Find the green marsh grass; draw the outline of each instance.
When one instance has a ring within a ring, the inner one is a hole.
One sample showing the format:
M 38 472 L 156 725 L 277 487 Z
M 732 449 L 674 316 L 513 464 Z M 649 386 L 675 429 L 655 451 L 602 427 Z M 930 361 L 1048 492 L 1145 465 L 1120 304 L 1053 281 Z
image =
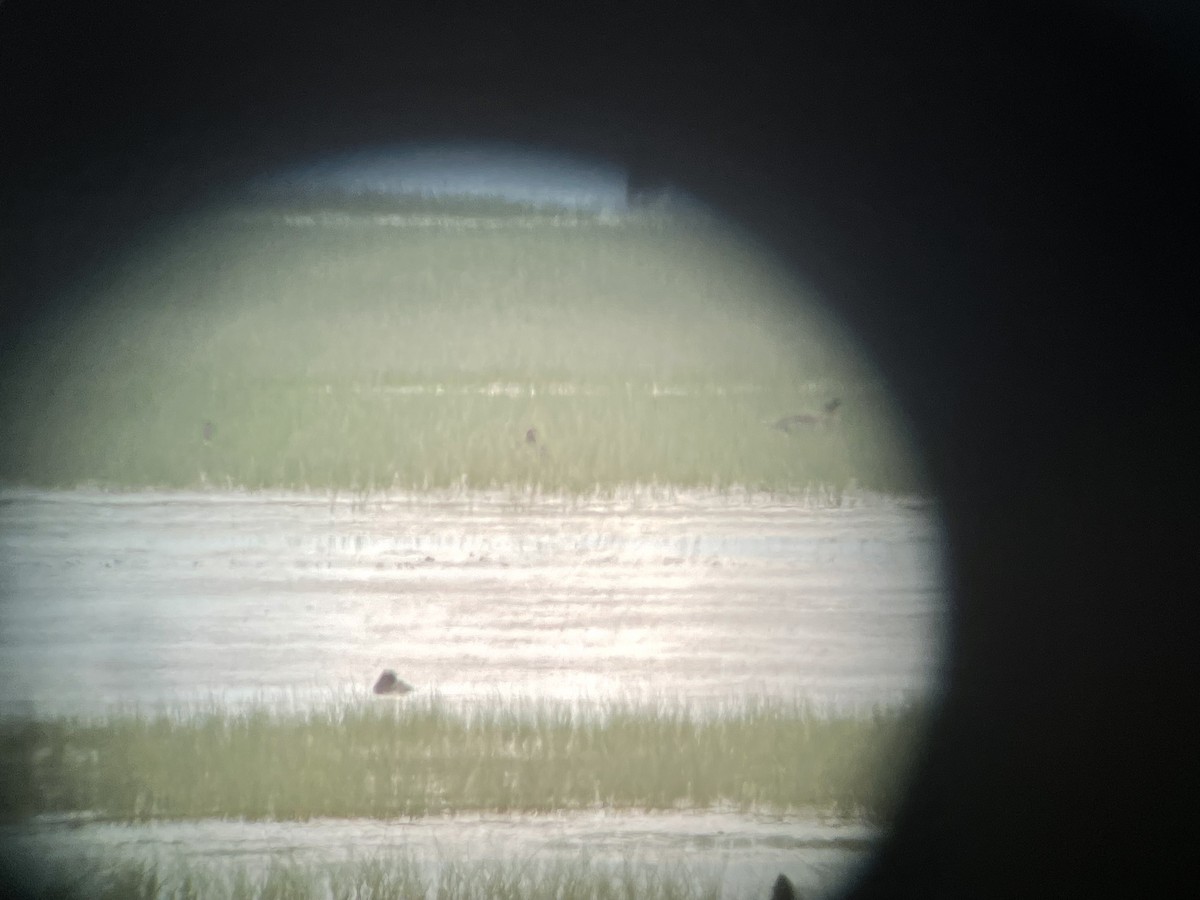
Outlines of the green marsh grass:
M 217 487 L 369 490 L 533 486 L 576 494 L 634 484 L 786 491 L 825 486 L 907 491 L 919 488 L 908 449 L 883 387 L 858 357 L 856 345 L 755 251 L 712 222 L 668 219 L 605 221 L 597 217 L 507 214 L 481 220 L 456 207 L 438 218 L 336 214 L 331 221 L 262 209 L 198 217 L 112 264 L 79 289 L 77 316 L 50 323 L 1 365 L 0 404 L 7 436 L 0 448 L 0 482 L 59 487 L 90 483 L 121 487 Z M 837 425 L 791 436 L 768 426 L 783 415 L 817 409 L 835 395 L 844 401 Z M 540 432 L 538 448 L 523 441 L 530 425 Z
M 3 807 L 20 815 L 83 812 L 119 822 L 226 817 L 254 820 L 304 820 L 317 817 L 412 818 L 472 811 L 527 813 L 600 808 L 634 810 L 708 809 L 785 812 L 805 809 L 880 824 L 888 819 L 921 726 L 922 714 L 913 707 L 842 716 L 818 714 L 802 702 L 753 701 L 705 715 L 680 704 L 611 703 L 587 712 L 563 703 L 498 701 L 477 707 L 452 706 L 434 697 L 335 704 L 307 712 L 282 711 L 263 706 L 236 711 L 221 709 L 119 713 L 93 720 L 63 718 L 6 725 L 4 730 Z

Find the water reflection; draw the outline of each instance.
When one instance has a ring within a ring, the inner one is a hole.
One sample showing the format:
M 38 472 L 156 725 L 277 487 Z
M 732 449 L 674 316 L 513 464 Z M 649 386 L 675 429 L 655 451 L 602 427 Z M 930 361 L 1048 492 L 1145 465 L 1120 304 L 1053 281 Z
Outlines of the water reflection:
M 63 823 L 45 819 L 35 826 L 0 830 L 0 843 L 15 857 L 22 854 L 67 865 L 83 856 L 167 862 L 202 861 L 240 865 L 254 872 L 281 858 L 320 866 L 352 859 L 399 856 L 416 861 L 429 881 L 435 880 L 438 868 L 449 860 L 550 862 L 586 860 L 598 866 L 652 866 L 668 871 L 682 864 L 700 880 L 719 880 L 728 895 L 767 897 L 767 888 L 781 871 L 806 895 L 837 886 L 864 863 L 876 837 L 868 828 L 793 817 L 737 815 L 705 812 L 647 814 L 638 813 L 592 812 L 533 816 L 461 816 L 410 821 L 322 820 L 298 823 L 258 823 L 214 821 L 133 826 L 94 824 L 66 829 Z
M 570 500 L 481 494 L 358 499 L 289 494 L 41 492 L 5 491 L 0 504 L 0 700 L 5 715 L 94 714 L 116 706 L 275 700 L 297 709 L 323 703 L 394 703 L 369 693 L 381 670 L 395 668 L 420 691 L 468 705 L 516 697 L 589 703 L 660 698 L 716 709 L 757 697 L 804 698 L 819 706 L 855 709 L 928 696 L 936 689 L 944 619 L 939 534 L 933 509 L 926 504 L 861 495 L 834 505 L 751 496 L 640 493 L 611 499 Z M 448 860 L 590 860 L 601 864 L 684 865 L 697 876 L 719 878 L 731 895 L 764 896 L 781 871 L 805 894 L 835 886 L 866 859 L 874 836 L 869 829 L 795 816 L 761 816 L 710 811 L 665 813 L 593 811 L 544 815 L 260 823 L 209 821 L 134 826 L 46 819 L 4 828 L 0 842 L 10 857 L 70 863 L 81 855 L 106 858 L 191 859 L 262 866 L 280 857 L 321 864 L 392 853 L 415 859 L 432 875 Z
M 301 704 L 366 693 L 382 669 L 397 668 L 419 690 L 463 699 L 501 695 L 574 700 L 662 696 L 717 704 L 755 694 L 857 708 L 923 696 L 935 688 L 944 620 L 939 537 L 933 510 L 866 496 L 834 508 L 760 498 L 694 495 L 573 502 L 481 496 L 356 501 L 304 495 L 60 492 L 9 492 L 0 511 L 0 636 L 0 703 L 33 703 L 38 713 L 98 711 L 113 704 L 281 698 Z

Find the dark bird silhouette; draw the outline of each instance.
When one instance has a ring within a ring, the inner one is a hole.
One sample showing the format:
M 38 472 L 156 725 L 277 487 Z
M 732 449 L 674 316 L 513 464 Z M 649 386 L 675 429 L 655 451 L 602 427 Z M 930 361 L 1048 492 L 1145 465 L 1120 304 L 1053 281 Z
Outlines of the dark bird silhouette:
M 771 900 L 798 900 L 798 896 L 792 883 L 784 874 L 780 874 L 774 884 L 771 896 Z
M 842 401 L 836 398 L 825 404 L 821 413 L 802 413 L 784 417 L 775 422 L 772 427 L 788 433 L 803 430 L 820 428 L 833 420 Z
M 389 669 L 382 672 L 373 688 L 373 692 L 378 695 L 393 694 L 407 694 L 413 690 L 412 686 L 399 679 L 395 672 Z
M 549 459 L 549 453 L 545 446 L 539 442 L 539 436 L 535 427 L 531 427 L 526 431 L 525 440 L 526 445 L 531 451 L 536 452 L 539 461 L 545 461 Z

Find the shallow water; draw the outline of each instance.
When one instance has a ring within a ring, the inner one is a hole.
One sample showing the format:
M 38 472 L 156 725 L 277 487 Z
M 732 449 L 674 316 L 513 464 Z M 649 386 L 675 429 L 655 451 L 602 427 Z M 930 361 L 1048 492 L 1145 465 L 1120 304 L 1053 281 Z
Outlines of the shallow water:
M 359 500 L 290 494 L 10 490 L 0 493 L 0 712 L 21 714 L 100 713 L 117 706 L 265 700 L 299 708 L 328 701 L 394 703 L 367 693 L 381 668 L 392 668 L 420 689 L 463 703 L 518 697 L 585 702 L 660 698 L 716 706 L 756 697 L 805 698 L 820 706 L 859 709 L 934 693 L 946 619 L 937 519 L 930 505 L 851 495 L 838 505 L 739 495 L 629 493 L 615 500 L 583 501 L 473 494 Z M 462 816 L 413 822 L 343 821 L 252 823 L 217 821 L 133 826 L 44 820 L 0 830 L 0 848 L 12 859 L 68 865 L 72 855 L 183 857 L 250 864 L 281 856 L 310 863 L 401 852 L 435 869 L 444 860 L 580 859 L 685 866 L 698 875 L 719 874 L 730 893 L 764 897 L 781 870 L 803 889 L 832 888 L 868 856 L 871 833 L 800 818 L 693 812 L 670 814 L 599 812 L 530 817 Z
M 920 696 L 934 687 L 945 615 L 936 520 L 930 508 L 867 497 L 838 508 L 758 498 L 688 495 L 659 500 L 642 493 L 614 501 L 515 500 L 503 496 L 405 497 L 361 503 L 312 495 L 142 492 L 6 492 L 0 508 L 0 705 L 37 714 L 99 712 L 115 704 L 265 698 L 298 705 L 363 693 L 386 666 L 418 688 L 452 698 L 509 697 L 598 700 L 663 696 L 704 703 L 758 695 L 808 698 L 819 704 L 862 706 Z
M 671 871 L 682 865 L 697 881 L 719 880 L 727 896 L 766 896 L 777 874 L 784 873 L 806 894 L 835 889 L 867 861 L 874 834 L 861 826 L 834 826 L 811 819 L 707 813 L 622 813 L 600 812 L 527 816 L 461 816 L 410 821 L 321 820 L 299 823 L 256 823 L 213 821 L 136 826 L 92 824 L 73 828 L 49 819 L 18 828 L 0 829 L 0 841 L 12 859 L 39 859 L 64 868 L 86 857 L 138 859 L 169 865 L 180 861 L 240 865 L 253 873 L 274 859 L 316 865 L 397 855 L 416 862 L 429 882 L 435 879 L 438 866 L 448 861 L 473 863 L 506 862 L 542 863 L 587 861 L 599 868 L 629 864 Z

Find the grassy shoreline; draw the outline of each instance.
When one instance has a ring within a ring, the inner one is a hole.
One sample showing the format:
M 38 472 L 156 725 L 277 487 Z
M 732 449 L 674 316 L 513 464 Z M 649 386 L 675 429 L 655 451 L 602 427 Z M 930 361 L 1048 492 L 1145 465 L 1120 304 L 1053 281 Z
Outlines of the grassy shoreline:
M 752 248 L 717 226 L 582 223 L 572 228 L 502 222 L 487 231 L 378 225 L 294 227 L 267 209 L 259 219 L 214 214 L 118 262 L 79 299 L 76 317 L 53 325 L 0 363 L 0 409 L 7 426 L 0 452 L 0 481 L 58 488 L 93 482 L 119 486 L 346 489 L 350 490 L 525 487 L 580 493 L 636 482 L 791 491 L 856 482 L 865 488 L 900 492 L 919 489 L 919 476 L 886 387 L 820 307 Z M 836 425 L 787 434 L 769 426 L 783 416 L 817 411 L 833 396 L 844 401 Z
M 0 729 L 0 808 L 18 818 L 47 813 L 87 812 L 127 822 L 220 817 L 253 820 L 304 820 L 314 818 L 412 818 L 472 811 L 529 813 L 596 808 L 642 810 L 725 808 L 746 811 L 814 810 L 874 824 L 886 824 L 897 801 L 905 769 L 922 731 L 924 712 L 914 707 L 876 710 L 869 716 L 822 716 L 803 703 L 757 700 L 715 715 L 699 715 L 680 704 L 608 704 L 597 714 L 584 714 L 566 704 L 497 702 L 478 708 L 456 708 L 431 697 L 337 705 L 301 713 L 261 706 L 236 712 L 222 709 L 118 713 L 95 719 L 66 718 L 4 723 Z

